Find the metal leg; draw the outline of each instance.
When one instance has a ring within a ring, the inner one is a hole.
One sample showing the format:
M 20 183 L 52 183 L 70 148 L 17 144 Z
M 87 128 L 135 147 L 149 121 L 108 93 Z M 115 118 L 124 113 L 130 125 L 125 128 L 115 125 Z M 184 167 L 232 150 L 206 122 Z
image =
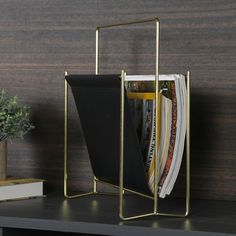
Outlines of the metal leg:
M 186 217 L 189 213 L 190 207 L 190 71 L 187 71 L 187 112 L 186 110 L 187 116 L 187 123 L 186 140 L 186 210 L 185 215 Z
M 126 72 L 122 70 L 121 77 L 121 86 L 120 105 L 120 166 L 119 185 L 119 215 L 122 220 L 128 220 L 140 218 L 155 215 L 155 213 L 153 212 L 145 214 L 143 214 L 127 217 L 124 216 L 124 209 L 123 205 L 124 197 L 124 190 L 125 190 L 123 185 L 124 169 L 124 84 L 126 73 Z

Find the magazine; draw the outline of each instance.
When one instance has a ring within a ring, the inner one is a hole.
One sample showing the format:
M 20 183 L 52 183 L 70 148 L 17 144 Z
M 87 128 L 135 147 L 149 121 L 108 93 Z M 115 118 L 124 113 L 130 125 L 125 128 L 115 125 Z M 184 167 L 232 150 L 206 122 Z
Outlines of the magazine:
M 177 179 L 181 164 L 184 148 L 186 129 L 186 89 L 185 80 L 183 75 L 160 75 L 159 77 L 160 83 L 159 106 L 158 115 L 155 111 L 155 100 L 143 99 L 130 99 L 129 102 L 133 116 L 135 126 L 140 144 L 148 183 L 150 189 L 154 194 L 154 181 L 155 145 L 157 145 L 158 155 L 158 163 L 159 169 L 158 174 L 158 191 L 159 197 L 163 198 L 170 194 Z M 125 84 L 128 93 L 131 92 L 155 92 L 155 76 L 127 76 Z M 155 131 L 156 123 L 155 125 L 156 115 L 158 116 L 158 128 L 159 132 L 156 136 Z

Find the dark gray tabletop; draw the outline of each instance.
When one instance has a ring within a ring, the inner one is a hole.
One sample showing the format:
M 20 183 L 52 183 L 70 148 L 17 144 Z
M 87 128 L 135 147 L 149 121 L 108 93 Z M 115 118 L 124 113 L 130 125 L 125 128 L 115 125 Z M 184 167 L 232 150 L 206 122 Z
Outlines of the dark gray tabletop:
M 109 196 L 103 195 L 89 196 L 78 199 L 65 200 L 62 195 L 50 195 L 44 198 L 38 198 L 18 201 L 0 202 L 0 227 L 29 229 L 33 229 L 55 231 L 65 232 L 84 233 L 100 235 L 171 235 L 217 235 L 236 234 L 236 202 L 201 200 L 191 201 L 191 215 L 187 218 L 181 218 L 161 217 L 159 216 L 129 221 L 121 221 L 118 216 L 118 196 Z M 132 196 L 128 196 L 125 202 L 127 209 L 127 214 L 132 214 L 150 211 L 151 205 L 150 200 L 145 200 Z M 179 200 L 160 202 L 160 206 L 165 210 L 170 209 L 177 211 L 181 208 L 181 204 Z

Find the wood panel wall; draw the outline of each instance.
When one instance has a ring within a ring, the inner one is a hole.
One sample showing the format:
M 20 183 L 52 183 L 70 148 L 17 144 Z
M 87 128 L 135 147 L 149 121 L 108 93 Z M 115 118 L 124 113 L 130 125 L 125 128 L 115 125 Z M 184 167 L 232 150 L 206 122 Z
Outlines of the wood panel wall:
M 236 131 L 235 127 L 236 111 L 236 2 L 232 0 L 152 0 L 148 1 L 136 0 L 121 1 L 111 0 L 80 0 L 41 0 L 37 1 L 27 0 L 0 0 L 0 87 L 5 89 L 12 95 L 17 94 L 20 101 L 32 107 L 32 120 L 36 127 L 24 140 L 15 140 L 9 144 L 8 157 L 8 174 L 16 176 L 47 178 L 48 191 L 62 190 L 63 182 L 63 115 L 64 69 L 71 73 L 94 74 L 95 66 L 95 29 L 97 25 L 123 21 L 147 18 L 158 16 L 161 21 L 161 58 L 160 69 L 161 73 L 185 73 L 188 69 L 192 71 L 191 94 L 191 189 L 193 198 L 203 198 L 236 200 Z M 141 25 L 137 27 L 126 27 L 102 32 L 101 39 L 101 72 L 108 73 L 119 73 L 121 69 L 125 69 L 129 73 L 154 73 L 155 57 L 153 25 Z M 69 132 L 70 150 L 71 186 L 73 190 L 88 190 L 91 186 L 90 182 L 92 176 L 85 142 L 72 99 L 70 109 Z

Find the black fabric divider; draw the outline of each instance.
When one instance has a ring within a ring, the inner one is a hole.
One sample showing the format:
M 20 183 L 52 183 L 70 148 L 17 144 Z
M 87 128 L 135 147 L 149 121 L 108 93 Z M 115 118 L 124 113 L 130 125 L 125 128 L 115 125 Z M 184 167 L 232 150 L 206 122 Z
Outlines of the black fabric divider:
M 117 185 L 119 185 L 120 147 L 120 85 L 121 87 L 120 75 L 69 75 L 65 77 L 71 87 L 85 137 L 92 167 L 94 174 L 98 179 Z M 124 149 L 124 187 L 128 188 L 135 191 L 151 195 L 146 179 L 142 155 L 140 148 L 136 131 L 133 122 L 132 114 L 129 109 L 128 99 L 125 94 L 125 114 Z

